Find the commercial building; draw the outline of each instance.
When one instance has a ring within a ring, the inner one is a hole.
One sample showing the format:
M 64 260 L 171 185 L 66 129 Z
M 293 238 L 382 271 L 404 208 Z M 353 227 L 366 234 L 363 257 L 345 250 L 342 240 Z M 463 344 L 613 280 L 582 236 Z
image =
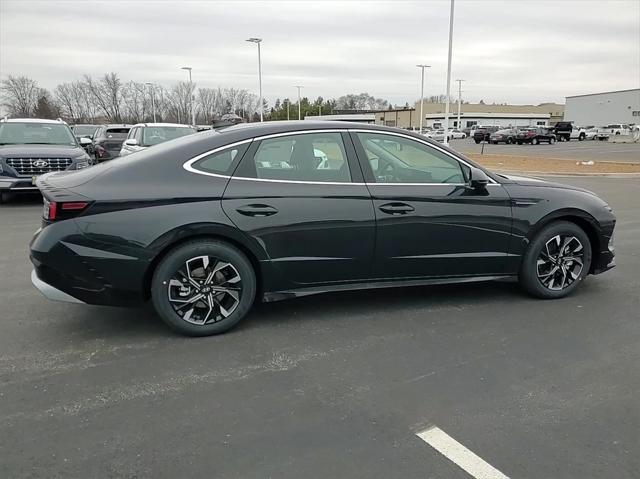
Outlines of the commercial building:
M 603 126 L 609 124 L 640 124 L 640 89 L 629 89 L 616 91 L 570 96 L 566 97 L 565 119 L 577 125 L 586 126 L 586 125 Z
M 457 103 L 451 103 L 449 122 L 450 127 L 468 128 L 476 124 L 487 124 L 505 126 L 523 126 L 552 125 L 563 119 L 564 111 L 564 105 L 553 103 L 544 103 L 537 105 L 491 105 L 480 103 L 475 104 L 465 103 L 461 105 L 461 126 L 457 121 Z M 418 101 L 415 108 L 406 108 L 375 112 L 375 123 L 403 128 L 415 128 L 419 126 L 420 104 Z M 423 107 L 424 118 L 422 126 L 440 126 L 444 121 L 445 103 L 430 103 L 424 102 Z
M 364 123 L 375 123 L 375 117 L 374 113 L 370 112 L 360 112 L 358 113 L 340 113 L 329 115 L 323 115 L 317 116 L 309 115 L 305 116 L 304 120 L 327 121 L 342 121 Z

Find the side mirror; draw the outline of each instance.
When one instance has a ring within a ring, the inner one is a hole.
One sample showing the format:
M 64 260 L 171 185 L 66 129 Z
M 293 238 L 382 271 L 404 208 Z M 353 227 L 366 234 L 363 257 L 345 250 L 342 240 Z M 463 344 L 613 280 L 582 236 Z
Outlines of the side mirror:
M 138 141 L 134 138 L 130 138 L 125 141 L 125 145 L 132 146 L 136 146 L 138 145 Z
M 91 138 L 85 137 L 81 137 L 79 141 L 80 145 L 84 147 L 87 146 L 91 145 L 93 143 Z
M 472 167 L 470 174 L 470 186 L 475 189 L 485 189 L 489 183 L 490 179 L 482 169 Z

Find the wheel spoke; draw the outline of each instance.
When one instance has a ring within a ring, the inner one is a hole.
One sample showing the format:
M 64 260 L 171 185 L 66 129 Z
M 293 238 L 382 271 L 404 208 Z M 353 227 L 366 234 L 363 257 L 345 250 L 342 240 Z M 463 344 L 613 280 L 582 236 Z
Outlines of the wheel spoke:
M 203 325 L 224 319 L 232 314 L 239 305 L 242 292 L 242 281 L 239 273 L 234 264 L 204 255 L 188 259 L 168 282 L 168 299 L 174 310 L 183 320 L 196 325 Z
M 583 246 L 579 239 L 572 235 L 559 235 L 554 236 L 548 240 L 540 252 L 536 261 L 537 273 L 538 278 L 542 285 L 551 290 L 557 291 L 565 289 L 573 283 L 579 278 L 583 268 L 583 260 L 582 256 Z

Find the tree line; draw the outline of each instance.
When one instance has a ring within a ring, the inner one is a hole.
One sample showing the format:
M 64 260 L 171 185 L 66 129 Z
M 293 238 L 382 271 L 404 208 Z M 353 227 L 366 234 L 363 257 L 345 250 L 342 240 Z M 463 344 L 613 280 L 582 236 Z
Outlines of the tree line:
M 164 122 L 191 123 L 191 100 L 197 124 L 211 124 L 225 114 L 236 114 L 246 121 L 257 121 L 259 117 L 259 100 L 257 96 L 245 89 L 231 88 L 204 88 L 188 82 L 178 82 L 168 88 L 161 85 L 122 80 L 117 73 L 111 72 L 96 78 L 86 74 L 79 80 L 59 84 L 51 91 L 39 86 L 37 81 L 29 77 L 10 75 L 0 82 L 0 95 L 4 109 L 12 117 L 61 118 L 70 123 L 134 123 L 155 121 Z M 325 99 L 319 95 L 314 101 L 304 96 L 300 100 L 300 116 L 331 115 L 336 110 L 350 110 L 354 111 L 390 109 L 395 107 L 388 101 L 365 93 L 344 95 L 336 99 Z M 266 120 L 298 119 L 298 101 L 277 98 L 272 107 L 263 99 L 264 116 Z M 440 101 L 442 94 L 426 99 L 433 102 Z

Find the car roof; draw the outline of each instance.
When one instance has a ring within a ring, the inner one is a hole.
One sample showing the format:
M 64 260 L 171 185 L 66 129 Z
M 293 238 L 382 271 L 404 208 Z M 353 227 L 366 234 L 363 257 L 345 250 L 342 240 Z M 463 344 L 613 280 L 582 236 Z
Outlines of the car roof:
M 27 118 L 5 118 L 0 121 L 10 123 L 33 123 L 56 124 L 65 124 L 67 123 L 60 119 L 56 120 L 47 119 Z
M 175 127 L 194 128 L 193 126 L 184 124 L 172 123 L 140 123 L 130 126 L 131 127 Z
M 106 124 L 104 125 L 99 125 L 100 127 L 111 128 L 132 128 L 132 125 L 128 124 Z

